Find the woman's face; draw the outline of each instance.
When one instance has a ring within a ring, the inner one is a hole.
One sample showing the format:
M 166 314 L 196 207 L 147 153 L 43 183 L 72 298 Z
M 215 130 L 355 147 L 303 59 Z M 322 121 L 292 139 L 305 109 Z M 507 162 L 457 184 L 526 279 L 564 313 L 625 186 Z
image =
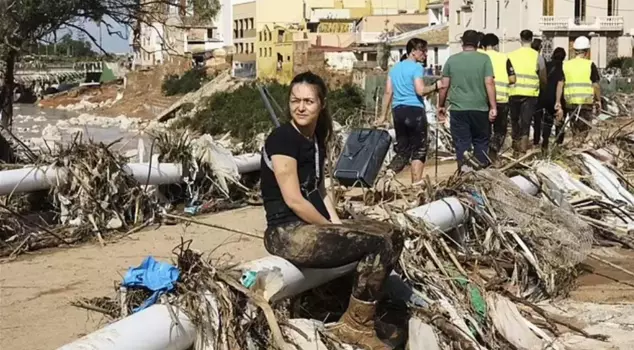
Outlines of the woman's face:
M 412 55 L 417 62 L 424 62 L 427 56 L 427 47 L 422 47 L 424 48 L 419 48 L 412 51 Z
M 319 117 L 320 112 L 322 108 L 322 104 L 319 98 L 316 88 L 312 85 L 304 83 L 298 83 L 293 86 L 290 94 L 289 107 L 292 119 L 297 126 L 306 126 L 316 124 Z

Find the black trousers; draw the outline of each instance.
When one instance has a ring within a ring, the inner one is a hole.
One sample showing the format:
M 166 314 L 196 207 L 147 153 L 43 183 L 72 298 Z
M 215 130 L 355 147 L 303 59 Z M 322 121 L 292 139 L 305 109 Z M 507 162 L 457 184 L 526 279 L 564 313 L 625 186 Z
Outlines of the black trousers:
M 489 146 L 489 152 L 492 154 L 497 155 L 501 150 L 505 140 L 508 129 L 509 118 L 508 115 L 509 108 L 507 103 L 497 103 L 497 112 L 498 114 L 495 121 L 491 124 L 492 132 L 490 141 Z
M 543 150 L 547 150 L 549 147 L 549 143 L 552 132 L 553 125 L 555 128 L 555 140 L 556 144 L 561 145 L 564 140 L 563 119 L 560 123 L 556 123 L 554 111 L 545 109 L 541 109 L 535 114 L 539 114 L 539 118 L 541 126 L 541 146 Z
M 404 240 L 402 232 L 395 225 L 369 220 L 358 220 L 353 222 L 347 221 L 339 225 L 310 225 L 300 222 L 293 223 L 267 228 L 264 239 L 265 247 L 269 253 L 284 258 L 298 267 L 313 268 L 332 268 L 346 265 L 358 261 L 352 294 L 355 298 L 365 301 L 375 301 L 380 298 L 383 285 L 389 274 L 397 263 L 403 248 Z
M 542 109 L 537 109 L 533 115 L 533 143 L 535 146 L 539 145 L 542 138 L 542 128 L 544 125 L 544 121 L 543 119 L 544 113 Z
M 530 132 L 531 123 L 533 119 L 538 101 L 538 97 L 516 96 L 511 96 L 509 102 L 509 108 L 512 132 L 511 132 L 513 141 L 518 142 L 520 138 L 529 136 Z
M 464 155 L 473 146 L 474 154 L 481 166 L 488 166 L 490 162 L 488 156 L 489 141 L 491 128 L 488 115 L 488 112 L 480 111 L 453 111 L 451 114 L 450 128 L 456 152 L 456 156 L 459 169 L 464 163 Z
M 399 172 L 408 163 L 413 160 L 418 160 L 425 162 L 427 156 L 428 138 L 428 126 L 426 112 L 423 107 L 405 106 L 398 106 L 393 109 L 393 120 L 396 136 L 396 143 L 394 147 L 396 156 L 391 166 L 392 170 Z

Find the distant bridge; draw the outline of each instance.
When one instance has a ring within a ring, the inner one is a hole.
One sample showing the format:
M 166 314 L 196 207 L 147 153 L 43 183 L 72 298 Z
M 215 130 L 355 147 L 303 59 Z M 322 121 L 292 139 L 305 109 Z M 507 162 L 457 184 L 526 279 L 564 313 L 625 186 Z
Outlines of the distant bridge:
M 100 61 L 89 61 L 85 62 L 65 63 L 48 63 L 34 62 L 30 63 L 18 62 L 15 67 L 15 81 L 19 84 L 27 85 L 34 82 L 47 83 L 74 82 L 78 82 L 86 80 L 88 74 L 101 74 L 104 69 L 105 63 Z M 0 61 L 0 78 L 3 78 L 4 64 Z

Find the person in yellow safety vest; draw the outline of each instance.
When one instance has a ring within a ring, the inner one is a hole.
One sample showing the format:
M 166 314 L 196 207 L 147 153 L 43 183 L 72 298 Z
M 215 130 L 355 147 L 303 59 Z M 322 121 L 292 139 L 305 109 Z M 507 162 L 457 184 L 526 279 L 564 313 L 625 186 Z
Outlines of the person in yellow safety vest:
M 532 119 L 537 107 L 540 85 L 546 85 L 546 69 L 539 64 L 539 53 L 532 48 L 533 34 L 530 30 L 523 30 L 520 34 L 521 44 L 522 46 L 508 55 L 516 74 L 516 82 L 511 88 L 510 93 L 509 106 L 514 153 L 517 158 L 527 151 L 529 143 L 529 136 Z
M 492 124 L 492 133 L 489 144 L 489 157 L 494 163 L 497 159 L 497 156 L 503 145 L 507 133 L 508 125 L 508 108 L 510 85 L 516 83 L 516 77 L 514 69 L 511 62 L 505 54 L 499 52 L 499 39 L 493 32 L 485 35 L 481 42 L 486 54 L 490 57 L 492 64 L 494 73 L 497 111 L 497 116 L 495 120 Z
M 575 52 L 574 58 L 564 63 L 563 68 L 564 75 L 562 80 L 558 83 L 555 109 L 559 111 L 563 110 L 571 114 L 571 124 L 573 135 L 579 142 L 583 142 L 587 136 L 594 111 L 594 109 L 601 110 L 601 101 L 600 76 L 597 66 L 589 59 L 590 41 L 587 37 L 581 36 L 574 41 L 573 48 Z M 566 106 L 563 106 L 562 100 L 562 96 L 565 97 Z

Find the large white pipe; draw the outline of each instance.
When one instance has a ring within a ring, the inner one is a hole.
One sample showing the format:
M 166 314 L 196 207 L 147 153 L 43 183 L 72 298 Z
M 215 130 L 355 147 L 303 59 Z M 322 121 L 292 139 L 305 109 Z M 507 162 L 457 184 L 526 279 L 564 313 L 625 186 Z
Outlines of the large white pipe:
M 20 169 L 5 170 L 0 172 L 0 195 L 8 195 L 12 193 L 30 192 L 49 189 L 52 184 L 63 184 L 66 180 L 66 175 L 65 170 L 51 166 L 37 168 L 31 167 Z
M 241 266 L 241 270 L 247 273 L 252 272 L 257 273 L 258 278 L 263 278 L 266 282 L 264 284 L 263 297 L 270 301 L 274 301 L 295 295 L 318 286 L 347 274 L 353 270 L 357 264 L 356 262 L 332 269 L 312 269 L 306 268 L 301 270 L 291 263 L 281 257 L 275 256 L 268 256 L 263 258 L 248 262 Z
M 458 198 L 454 197 L 448 197 L 412 209 L 405 212 L 409 215 L 424 221 L 433 229 L 438 229 L 443 231 L 447 231 L 452 229 L 463 223 L 465 218 L 465 209 L 460 202 Z M 524 192 L 533 196 L 537 194 L 539 189 L 533 182 L 519 175 L 509 179 L 514 183 Z
M 20 169 L 5 170 L 0 172 L 0 195 L 7 195 L 14 193 L 29 192 L 43 190 L 65 183 L 67 176 L 66 169 L 53 166 L 47 166 L 43 167 L 28 167 Z M 131 163 L 125 166 L 124 170 L 133 176 L 140 183 L 145 184 L 148 180 L 149 174 L 149 185 L 158 185 L 175 183 L 181 181 L 182 173 L 182 164 L 168 163 L 152 164 L 151 171 L 148 163 Z
M 252 153 L 248 154 L 245 154 L 234 156 L 234 161 L 238 169 L 239 173 L 243 174 L 258 171 L 260 170 L 261 160 L 261 155 L 258 153 Z
M 8 195 L 12 193 L 30 192 L 49 189 L 50 187 L 62 184 L 67 180 L 67 174 L 65 169 L 57 167 L 52 166 L 34 167 L 27 167 L 19 169 L 0 171 L 0 195 Z M 181 164 L 173 163 L 152 163 L 151 172 L 149 163 L 128 163 L 123 170 L 132 175 L 140 184 L 161 185 L 178 183 L 182 181 L 183 169 Z M 238 170 L 241 174 L 259 170 L 261 156 L 258 154 L 245 154 L 234 157 Z
M 446 231 L 456 227 L 463 222 L 465 215 L 465 209 L 457 197 L 448 197 L 409 210 L 406 213 L 411 216 L 424 221 L 433 229 L 438 229 L 444 231 Z
M 163 304 L 156 304 L 122 319 L 83 337 L 73 342 L 58 348 L 58 350 L 181 350 L 190 349 L 196 338 L 196 329 L 190 319 L 180 310 L 174 307 Z M 174 322 L 170 314 L 170 307 L 175 311 L 178 322 Z
M 18 169 L 0 171 L 0 195 L 7 195 L 13 193 L 30 192 L 49 189 L 50 187 L 65 183 L 67 176 L 66 171 L 62 168 L 51 166 L 43 167 L 29 167 Z M 130 163 L 123 169 L 132 175 L 140 184 L 159 185 L 178 183 L 182 181 L 183 168 L 181 164 L 171 163 L 159 163 L 152 164 L 152 169 L 149 175 L 149 183 L 148 180 L 148 163 Z M 239 173 L 243 174 L 253 172 L 260 170 L 261 155 L 258 152 L 233 156 Z M 395 137 L 394 130 L 388 130 L 393 138 Z

